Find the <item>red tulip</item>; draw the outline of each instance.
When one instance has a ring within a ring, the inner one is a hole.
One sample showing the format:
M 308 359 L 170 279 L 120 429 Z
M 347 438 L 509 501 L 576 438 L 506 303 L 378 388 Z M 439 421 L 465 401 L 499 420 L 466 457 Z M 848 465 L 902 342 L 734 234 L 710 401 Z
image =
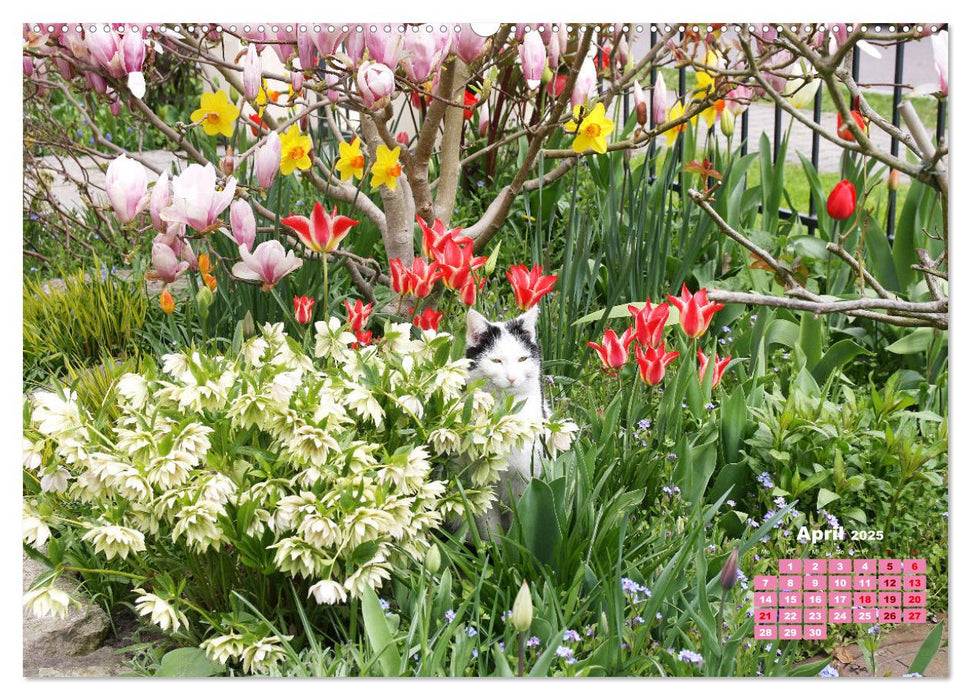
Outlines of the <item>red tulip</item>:
M 263 121 L 262 117 L 252 113 L 248 118 L 252 123 L 250 126 L 250 130 L 253 136 L 256 137 L 260 136 L 262 130 L 268 130 L 269 126 Z
M 403 131 L 399 131 L 395 139 L 397 143 L 405 147 L 407 147 L 410 142 L 410 137 L 407 132 Z
M 528 270 L 525 265 L 517 265 L 511 267 L 507 273 L 507 278 L 513 287 L 517 305 L 523 312 L 537 304 L 543 296 L 552 291 L 558 278 L 556 275 L 544 276 L 542 266 L 534 266 L 532 270 Z
M 475 278 L 470 275 L 468 279 L 459 291 L 459 297 L 461 302 L 467 306 L 474 306 L 476 299 L 477 289 L 481 289 L 484 284 L 485 280 L 483 279 L 481 284 L 477 284 Z
M 372 344 L 373 340 L 373 334 L 371 330 L 359 331 L 355 332 L 355 341 L 350 344 L 353 349 L 358 349 Z
M 604 369 L 610 375 L 615 376 L 610 370 L 621 368 L 626 362 L 628 357 L 628 347 L 634 339 L 633 328 L 628 328 L 619 339 L 613 329 L 605 330 L 602 346 L 592 342 L 586 344 L 597 351 Z
M 641 379 L 650 386 L 655 386 L 663 380 L 666 368 L 680 353 L 676 351 L 665 353 L 665 347 L 663 341 L 656 347 L 643 347 L 639 344 L 635 349 L 636 360 Z
M 661 344 L 670 308 L 668 304 L 661 304 L 652 308 L 649 298 L 643 308 L 639 309 L 635 306 L 629 304 L 628 309 L 633 316 L 635 324 L 635 337 L 639 345 L 644 348 L 655 347 Z
M 311 322 L 313 313 L 312 310 L 315 303 L 315 300 L 306 296 L 294 296 L 294 314 L 297 321 L 300 325 L 305 325 Z
M 468 90 L 466 90 L 464 96 L 464 103 L 466 107 L 463 111 L 463 116 L 464 120 L 469 120 L 473 117 L 478 100 L 474 94 Z
M 346 299 L 344 302 L 347 311 L 348 323 L 352 331 L 361 332 L 367 324 L 371 313 L 373 309 L 373 302 L 366 305 L 362 305 L 361 299 L 357 299 L 353 307 Z
M 473 257 L 473 243 L 471 239 L 465 238 L 463 242 L 459 242 L 451 238 L 446 238 L 441 247 L 435 251 L 435 261 L 442 273 L 443 281 L 447 288 L 458 291 L 464 288 L 469 280 L 473 278 L 472 271 L 481 267 L 486 263 L 486 257 Z
M 310 218 L 294 215 L 281 219 L 282 223 L 295 231 L 302 243 L 309 249 L 315 252 L 333 252 L 352 227 L 358 225 L 358 221 L 337 214 L 336 204 L 331 214 L 327 214 L 321 204 L 316 202 Z
M 713 357 L 714 365 L 711 388 L 715 388 L 720 382 L 724 372 L 731 360 L 730 356 L 719 359 L 716 351 Z M 699 364 L 699 381 L 703 383 L 709 360 L 700 349 L 697 353 Z
M 848 125 L 844 124 L 841 115 L 837 114 L 837 136 L 842 139 L 852 141 L 856 140 Z M 850 117 L 854 120 L 861 131 L 868 132 L 868 126 L 866 121 L 859 111 L 854 110 L 850 111 Z
M 856 194 L 854 185 L 850 181 L 842 180 L 834 187 L 827 200 L 827 211 L 830 217 L 836 220 L 844 220 L 850 217 L 854 212 L 856 208 Z
M 441 320 L 444 314 L 432 308 L 427 308 L 419 315 L 414 316 L 413 324 L 423 330 L 433 330 L 438 331 Z
M 461 234 L 462 228 L 447 229 L 444 223 L 438 219 L 435 219 L 432 225 L 428 226 L 420 216 L 416 216 L 416 219 L 422 232 L 422 243 L 423 253 L 426 258 L 433 259 L 436 257 L 436 252 L 441 250 L 447 240 L 451 239 L 461 243 L 472 241 L 468 237 Z
M 707 298 L 707 290 L 703 288 L 692 295 L 684 284 L 680 298 L 668 295 L 668 300 L 681 312 L 679 321 L 682 329 L 688 337 L 697 338 L 704 334 L 708 328 L 714 313 L 723 308 L 723 304 L 709 302 Z
M 547 83 L 546 89 L 549 95 L 553 97 L 558 97 L 562 92 L 566 85 L 568 77 L 567 75 L 561 75 L 557 74 L 552 80 Z

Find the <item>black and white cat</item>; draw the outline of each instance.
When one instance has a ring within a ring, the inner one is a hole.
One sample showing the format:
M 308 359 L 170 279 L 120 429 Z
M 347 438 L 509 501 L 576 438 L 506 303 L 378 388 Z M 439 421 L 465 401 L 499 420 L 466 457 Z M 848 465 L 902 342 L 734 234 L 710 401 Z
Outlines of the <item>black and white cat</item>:
M 520 414 L 524 417 L 542 420 L 550 415 L 542 393 L 542 356 L 535 332 L 539 307 L 535 306 L 516 318 L 505 322 L 493 323 L 471 308 L 467 313 L 466 356 L 472 363 L 469 370 L 471 379 L 486 379 L 485 388 L 496 396 L 511 395 L 516 402 L 524 402 Z M 508 466 L 496 486 L 500 502 L 475 520 L 481 536 L 491 538 L 508 528 L 511 518 L 509 507 L 521 496 L 530 480 L 541 473 L 540 444 L 538 440 L 508 455 Z

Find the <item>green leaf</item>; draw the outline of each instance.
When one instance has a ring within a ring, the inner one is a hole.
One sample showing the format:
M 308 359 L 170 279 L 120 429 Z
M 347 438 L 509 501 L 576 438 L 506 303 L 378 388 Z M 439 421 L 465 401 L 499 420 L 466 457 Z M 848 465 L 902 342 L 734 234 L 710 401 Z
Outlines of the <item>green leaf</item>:
M 155 675 L 161 677 L 209 677 L 222 673 L 225 669 L 223 664 L 218 664 L 210 660 L 202 649 L 198 647 L 183 647 L 168 652 L 162 657 L 160 666 Z
M 543 564 L 552 564 L 555 549 L 561 538 L 560 528 L 556 516 L 556 506 L 552 490 L 549 485 L 541 480 L 535 479 L 531 481 L 517 504 L 517 518 L 524 546 Z
M 632 302 L 613 306 L 606 313 L 607 320 L 622 318 L 631 318 L 631 314 L 627 306 L 634 306 L 638 308 L 643 308 L 645 302 Z M 605 310 L 602 309 L 589 313 L 573 322 L 572 326 L 578 326 L 602 320 L 604 318 Z M 671 305 L 669 316 L 665 324 L 665 327 L 676 325 L 679 321 L 679 310 L 675 307 Z
M 496 671 L 494 675 L 498 677 L 515 677 L 515 675 L 510 667 L 507 659 L 504 653 L 499 650 L 498 643 L 493 647 L 493 655 L 496 661 Z
M 934 332 L 932 328 L 919 328 L 884 348 L 890 352 L 901 355 L 914 354 L 924 352 L 928 349 L 933 338 Z
M 908 673 L 919 673 L 923 675 L 927 667 L 934 657 L 940 648 L 944 629 L 944 621 L 942 621 L 932 630 L 921 646 L 908 670 Z
M 822 509 L 828 504 L 839 499 L 839 495 L 825 488 L 820 488 L 817 497 L 817 509 Z
M 822 385 L 830 375 L 861 354 L 873 354 L 850 339 L 844 339 L 833 344 L 812 370 L 813 378 Z
M 366 587 L 361 597 L 361 609 L 366 634 L 372 650 L 378 656 L 381 669 L 384 675 L 389 677 L 397 675 L 400 655 L 393 639 L 391 630 L 382 608 L 374 591 Z
M 535 664 L 528 674 L 529 677 L 545 677 L 555 657 L 555 653 L 558 645 L 554 640 L 562 639 L 563 635 L 566 631 L 564 627 L 553 639 L 546 650 L 537 660 Z

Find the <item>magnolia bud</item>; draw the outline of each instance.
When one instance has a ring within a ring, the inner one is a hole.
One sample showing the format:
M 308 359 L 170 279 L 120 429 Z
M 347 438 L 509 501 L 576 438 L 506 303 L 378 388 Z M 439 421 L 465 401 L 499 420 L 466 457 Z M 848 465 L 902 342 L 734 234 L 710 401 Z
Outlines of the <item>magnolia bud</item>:
M 494 83 L 498 75 L 498 69 L 496 66 L 492 66 L 485 74 L 479 96 L 480 103 L 487 101 Z
M 231 146 L 227 146 L 225 156 L 220 161 L 220 168 L 224 175 L 228 177 L 232 175 L 235 169 L 233 150 Z
M 254 320 L 251 311 L 248 310 L 246 313 L 242 322 L 242 333 L 245 338 L 249 338 L 255 335 L 256 329 Z
M 735 126 L 735 116 L 729 109 L 723 109 L 720 118 L 720 125 L 722 133 L 727 137 L 731 137 L 734 132 Z
M 637 104 L 635 110 L 636 114 L 637 122 L 642 126 L 646 125 L 648 117 L 648 107 L 646 102 L 642 102 Z
M 730 554 L 723 567 L 720 577 L 720 584 L 724 591 L 729 591 L 734 587 L 738 579 L 738 571 L 739 548 L 735 547 Z
M 441 567 L 441 554 L 437 544 L 433 544 L 426 552 L 424 560 L 425 567 L 428 572 L 433 575 L 437 573 Z
M 514 602 L 509 620 L 517 632 L 524 633 L 528 631 L 531 625 L 533 616 L 533 609 L 530 590 L 527 583 L 524 581 Z

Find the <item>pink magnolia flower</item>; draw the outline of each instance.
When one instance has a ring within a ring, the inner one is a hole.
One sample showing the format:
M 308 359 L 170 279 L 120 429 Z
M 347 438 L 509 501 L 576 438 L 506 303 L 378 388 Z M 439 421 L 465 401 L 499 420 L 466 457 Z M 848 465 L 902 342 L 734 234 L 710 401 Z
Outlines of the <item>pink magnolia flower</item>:
M 730 91 L 725 98 L 725 109 L 732 113 L 736 117 L 743 113 L 749 107 L 750 103 L 754 96 L 754 89 L 747 85 L 739 85 Z
M 302 25 L 297 28 L 297 36 L 296 40 L 297 50 L 301 70 L 310 70 L 314 67 L 316 60 L 314 46 L 309 29 L 306 25 Z
M 665 82 L 662 74 L 658 72 L 657 79 L 653 88 L 652 107 L 654 122 L 656 124 L 662 124 L 667 121 L 668 101 L 668 96 Z
M 296 42 L 296 33 L 295 28 L 292 24 L 289 32 L 284 24 L 280 24 L 276 32 L 276 39 L 278 43 L 271 44 L 280 59 L 281 63 L 286 64 L 287 60 L 294 52 L 294 46 Z
M 275 239 L 261 243 L 251 254 L 246 246 L 239 249 L 241 260 L 233 266 L 232 274 L 239 279 L 263 282 L 262 291 L 269 291 L 288 274 L 301 267 L 303 261 L 297 258 L 292 251 L 286 251 L 281 243 Z
M 393 71 L 396 69 L 402 57 L 402 51 L 406 47 L 408 39 L 413 33 L 408 32 L 406 37 L 396 31 L 386 32 L 380 28 L 373 32 L 368 29 L 364 29 L 364 43 L 370 58 L 384 65 Z M 424 36 L 425 32 L 421 31 L 416 34 Z
M 939 82 L 939 90 L 943 96 L 948 96 L 948 30 L 942 30 L 935 34 L 931 37 L 934 65 L 938 74 Z
M 357 31 L 356 27 L 352 27 L 346 40 L 345 45 L 347 58 L 349 62 L 350 68 L 355 69 L 360 65 L 364 55 L 365 49 L 365 33 L 362 31 Z
M 243 77 L 244 95 L 247 100 L 253 100 L 257 98 L 262 78 L 261 61 L 254 43 L 249 43 L 243 65 Z
M 281 219 L 281 223 L 294 230 L 301 241 L 307 248 L 315 252 L 331 252 L 336 249 L 352 227 L 358 225 L 359 222 L 348 217 L 337 214 L 336 204 L 331 214 L 327 214 L 321 204 L 316 202 L 310 218 L 294 215 Z
M 166 221 L 185 224 L 200 232 L 207 232 L 220 224 L 218 217 L 231 203 L 236 189 L 236 179 L 230 176 L 221 192 L 216 189 L 216 170 L 210 162 L 205 165 L 190 164 L 183 173 L 173 179 L 172 186 L 173 191 L 172 204 L 161 211 L 161 218 Z
M 438 31 L 428 32 L 422 28 L 417 32 L 409 32 L 405 34 L 403 46 L 405 52 L 401 62 L 406 74 L 413 82 L 422 83 L 437 72 L 448 51 L 451 41 L 451 33 Z
M 107 168 L 105 185 L 108 198 L 118 220 L 123 224 L 128 224 L 148 206 L 150 198 L 148 191 L 148 177 L 144 165 L 122 154 L 112 161 Z
M 244 200 L 238 199 L 233 202 L 230 208 L 231 233 L 226 233 L 238 246 L 253 249 L 256 235 L 256 221 L 251 205 Z
M 378 109 L 387 104 L 395 88 L 394 72 L 382 63 L 370 61 L 361 65 L 357 73 L 357 85 L 362 100 L 368 109 Z
M 190 263 L 186 261 L 180 261 L 172 247 L 161 242 L 154 242 L 152 249 L 152 270 L 148 275 L 162 280 L 168 284 L 172 283 L 189 269 Z
M 119 51 L 121 42 L 118 34 L 112 31 L 105 32 L 103 27 L 97 27 L 95 31 L 85 33 L 85 44 L 94 63 L 107 71 L 113 78 L 120 78 L 126 74 L 121 55 Z
M 153 187 L 150 199 L 149 208 L 151 218 L 154 228 L 160 232 L 164 232 L 168 228 L 168 223 L 162 219 L 161 214 L 162 210 L 170 205 L 171 199 L 168 170 L 165 170 L 160 176 Z
M 466 63 L 471 63 L 481 57 L 484 52 L 488 38 L 480 36 L 474 32 L 470 24 L 462 24 L 459 31 L 455 34 L 453 39 L 451 49 L 454 54 L 458 56 Z
M 643 90 L 638 81 L 634 80 L 633 95 L 637 122 L 642 126 L 646 125 L 648 117 L 649 108 Z
M 547 61 L 547 53 L 539 32 L 531 31 L 525 35 L 519 48 L 519 56 L 521 68 L 528 87 L 531 91 L 539 86 Z
M 272 132 L 268 135 L 265 144 L 257 149 L 255 156 L 255 171 L 258 183 L 261 189 L 265 190 L 270 188 L 280 167 L 282 155 L 282 146 L 279 136 L 276 132 Z
M 309 27 L 307 34 L 309 34 L 312 42 L 322 57 L 333 56 L 337 51 L 338 47 L 343 39 L 349 34 L 335 25 L 333 32 L 329 31 L 326 25 L 315 25 L 319 28 L 319 32 Z
M 597 75 L 595 65 L 591 57 L 587 56 L 581 65 L 571 96 L 571 104 L 574 108 L 578 105 L 585 104 L 596 88 Z

